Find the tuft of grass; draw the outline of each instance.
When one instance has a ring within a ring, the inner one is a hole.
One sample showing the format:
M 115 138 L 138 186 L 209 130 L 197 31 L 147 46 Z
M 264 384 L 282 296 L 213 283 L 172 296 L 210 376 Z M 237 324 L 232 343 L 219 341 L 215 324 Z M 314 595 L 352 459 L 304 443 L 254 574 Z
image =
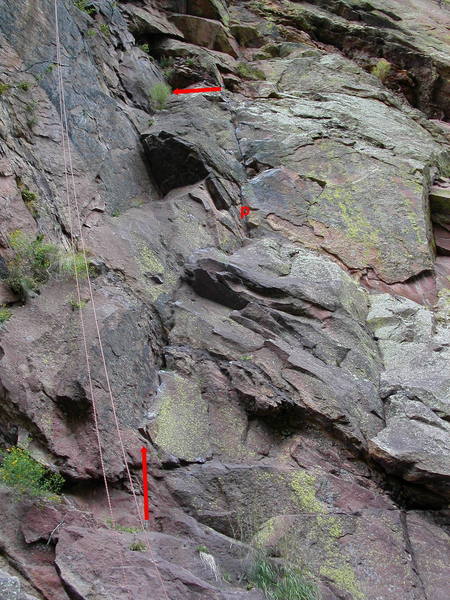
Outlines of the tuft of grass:
M 2 95 L 10 89 L 11 89 L 12 86 L 8 84 L 0 83 L 0 96 Z
M 18 496 L 44 497 L 48 499 L 52 499 L 59 494 L 65 482 L 63 477 L 57 473 L 52 472 L 33 458 L 27 450 L 16 446 L 7 449 L 5 454 L 3 454 L 3 461 L 0 470 L 0 481 L 13 489 Z
M 382 57 L 372 69 L 372 74 L 376 76 L 380 81 L 384 82 L 390 74 L 392 66 L 390 62 L 389 62 Z
M 154 110 L 162 110 L 164 109 L 171 94 L 171 89 L 169 85 L 163 81 L 152 86 L 149 91 L 150 102 Z
M 148 54 L 150 53 L 150 47 L 148 43 L 145 43 L 138 46 L 142 51 Z
M 97 34 L 97 30 L 94 28 L 90 28 L 86 30 L 86 35 L 89 37 L 93 37 Z
M 32 86 L 32 84 L 28 82 L 24 81 L 22 82 L 20 82 L 17 87 L 22 90 L 24 91 L 28 91 Z
M 243 78 L 247 80 L 265 80 L 266 78 L 265 74 L 261 70 L 251 66 L 246 63 L 239 63 L 237 67 L 237 71 L 239 75 Z
M 143 552 L 147 549 L 145 544 L 144 543 L 139 541 L 134 541 L 129 547 L 130 550 L 135 551 Z
M 1 325 L 6 322 L 11 318 L 12 314 L 12 312 L 7 308 L 3 305 L 1 306 L 0 307 L 0 325 Z
M 249 576 L 250 583 L 261 590 L 268 600 L 319 600 L 318 591 L 316 585 L 305 578 L 298 569 L 286 566 L 275 567 L 265 556 L 259 556 L 255 561 L 250 571 Z

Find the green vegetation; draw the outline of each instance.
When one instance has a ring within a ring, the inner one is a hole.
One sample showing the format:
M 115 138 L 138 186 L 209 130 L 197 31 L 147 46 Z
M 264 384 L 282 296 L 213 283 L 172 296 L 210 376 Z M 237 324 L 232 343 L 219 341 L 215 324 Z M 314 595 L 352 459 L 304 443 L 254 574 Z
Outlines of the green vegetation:
M 12 312 L 7 308 L 3 305 L 1 306 L 0 307 L 0 325 L 1 325 L 6 322 L 11 318 L 12 314 Z
M 106 24 L 101 24 L 99 28 L 102 33 L 107 37 L 108 37 L 112 34 L 111 33 L 109 26 Z
M 267 599 L 274 600 L 318 600 L 319 596 L 315 584 L 309 581 L 303 577 L 299 570 L 289 566 L 275 566 L 263 555 L 256 558 L 249 573 L 249 582 L 264 592 Z
M 88 37 L 92 37 L 96 35 L 97 34 L 97 30 L 94 28 L 90 28 L 86 30 L 86 34 Z
M 33 126 L 37 124 L 37 119 L 36 115 L 37 103 L 35 102 L 30 102 L 25 106 L 25 110 L 28 115 L 27 118 L 27 125 L 31 130 Z
M 87 14 L 92 17 L 96 14 L 96 10 L 95 8 L 90 1 L 91 0 L 75 0 L 74 2 L 74 6 Z
M 250 80 L 265 80 L 266 78 L 264 73 L 259 69 L 255 68 L 251 66 L 246 63 L 239 63 L 237 67 L 237 71 L 240 76 L 245 79 Z
M 44 241 L 43 235 L 38 235 L 35 240 L 21 231 L 17 230 L 9 235 L 9 244 L 15 255 L 7 262 L 8 274 L 6 281 L 13 291 L 25 300 L 30 296 L 38 292 L 41 286 L 47 282 L 51 276 L 57 276 L 70 277 L 75 271 L 80 275 L 86 271 L 83 254 L 68 254 L 55 245 Z
M 130 550 L 135 551 L 143 552 L 146 551 L 146 545 L 142 542 L 138 541 L 134 541 L 129 547 Z
M 166 79 L 170 79 L 175 72 L 174 66 L 175 64 L 175 58 L 173 57 L 167 56 L 163 56 L 159 59 L 158 63 L 162 70 Z
M 0 83 L 0 96 L 2 95 L 12 87 L 11 85 L 7 84 Z
M 79 309 L 80 310 L 86 306 L 87 302 L 87 301 L 83 299 L 80 301 L 74 299 L 70 299 L 69 302 L 69 304 L 73 310 Z
M 386 60 L 382 57 L 372 69 L 372 74 L 376 76 L 380 81 L 384 82 L 390 74 L 392 65 Z
M 164 109 L 171 94 L 171 89 L 169 85 L 163 82 L 161 82 L 152 86 L 152 87 L 149 91 L 150 102 L 154 110 L 162 110 Z
M 322 566 L 320 569 L 320 574 L 330 579 L 340 588 L 349 592 L 354 600 L 364 600 L 364 595 L 360 589 L 353 570 L 350 566 L 331 567 L 327 566 Z
M 114 209 L 111 214 L 112 217 L 119 217 L 120 215 L 121 214 L 119 209 Z
M 35 193 L 31 191 L 26 187 L 22 185 L 20 189 L 22 198 L 26 206 L 30 212 L 34 217 L 37 217 L 38 213 L 36 201 L 37 201 L 38 197 Z
M 106 522 L 107 525 L 117 531 L 128 533 L 136 533 L 140 530 L 138 529 L 140 528 L 120 526 L 122 525 L 115 523 L 110 519 L 107 519 Z
M 3 460 L 0 470 L 0 481 L 14 489 L 18 496 L 44 497 L 50 499 L 52 499 L 59 494 L 64 484 L 64 480 L 62 476 L 57 473 L 53 473 L 33 458 L 27 450 L 17 447 L 10 447 L 3 456 Z
M 207 547 L 203 545 L 200 545 L 196 547 L 196 552 L 201 553 L 210 553 Z
M 24 81 L 22 82 L 20 82 L 17 87 L 24 91 L 28 91 L 32 86 L 32 84 L 28 82 Z
M 148 43 L 145 43 L 138 46 L 142 51 L 148 54 L 149 54 L 150 50 L 150 47 Z

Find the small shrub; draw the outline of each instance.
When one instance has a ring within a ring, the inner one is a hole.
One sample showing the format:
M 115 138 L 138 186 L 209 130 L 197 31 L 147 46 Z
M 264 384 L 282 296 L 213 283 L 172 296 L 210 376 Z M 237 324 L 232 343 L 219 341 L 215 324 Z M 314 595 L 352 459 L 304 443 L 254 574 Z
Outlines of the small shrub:
M 29 188 L 24 187 L 21 191 L 22 199 L 23 199 L 25 203 L 32 203 L 36 201 L 37 199 L 37 195 L 33 192 L 28 189 Z
M 7 450 L 3 456 L 3 460 L 0 470 L 0 481 L 14 489 L 18 496 L 22 496 L 26 495 L 36 497 L 44 497 L 51 498 L 59 494 L 64 484 L 64 478 L 57 473 L 53 473 L 44 466 L 31 457 L 28 451 L 22 448 L 16 447 L 12 447 Z
M 90 0 L 75 0 L 74 5 L 75 7 L 84 12 L 90 16 L 95 16 L 96 12 L 95 6 L 94 8 L 91 3 Z
M 259 69 L 255 68 L 251 66 L 246 63 L 239 63 L 237 67 L 237 71 L 240 76 L 245 79 L 250 80 L 265 80 L 266 78 L 264 73 Z
M 31 87 L 31 83 L 25 81 L 18 83 L 18 88 L 19 88 L 24 91 L 28 91 Z
M 135 551 L 143 552 L 146 551 L 146 546 L 143 542 L 137 541 L 135 542 L 133 542 L 129 547 L 130 550 Z
M 144 52 L 148 54 L 150 53 L 150 47 L 148 43 L 144 43 L 144 44 L 139 45 L 139 48 Z
M 161 82 L 156 84 L 150 89 L 149 93 L 151 105 L 154 110 L 162 110 L 164 109 L 171 94 L 171 89 L 169 85 L 163 82 Z
M 92 37 L 96 35 L 97 33 L 96 29 L 94 28 L 90 28 L 86 30 L 86 34 L 88 37 Z
M 112 217 L 119 217 L 120 215 L 120 210 L 118 209 L 114 209 L 111 214 Z
M 1 306 L 0 309 L 0 325 L 8 321 L 11 317 L 12 316 L 12 312 L 4 306 Z
M 383 58 L 378 61 L 378 63 L 372 68 L 372 74 L 376 76 L 380 81 L 384 82 L 390 74 L 392 65 L 386 60 Z
M 11 85 L 7 84 L 0 83 L 0 96 L 4 94 L 6 92 L 11 88 Z

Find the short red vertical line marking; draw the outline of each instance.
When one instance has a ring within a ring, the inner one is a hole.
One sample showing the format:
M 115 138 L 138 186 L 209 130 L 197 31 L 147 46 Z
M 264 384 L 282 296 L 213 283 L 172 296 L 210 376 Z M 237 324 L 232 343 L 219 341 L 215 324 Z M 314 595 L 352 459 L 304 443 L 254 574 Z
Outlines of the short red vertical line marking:
M 144 447 L 141 448 L 142 460 L 142 468 L 143 486 L 144 508 L 144 520 L 149 521 L 149 508 L 148 485 L 147 462 L 147 449 Z

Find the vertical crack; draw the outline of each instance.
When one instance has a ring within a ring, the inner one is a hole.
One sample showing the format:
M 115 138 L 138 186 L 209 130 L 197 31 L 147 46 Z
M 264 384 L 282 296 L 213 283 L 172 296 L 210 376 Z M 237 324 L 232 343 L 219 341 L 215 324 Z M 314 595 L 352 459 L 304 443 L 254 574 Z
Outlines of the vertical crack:
M 417 584 L 417 588 L 420 592 L 420 600 L 433 600 L 427 595 L 425 586 L 420 574 L 420 571 L 416 559 L 412 543 L 409 534 L 407 522 L 407 512 L 401 509 L 400 514 L 400 521 L 402 526 L 403 536 L 405 544 L 406 552 L 409 554 L 411 562 L 411 567 L 416 579 Z

